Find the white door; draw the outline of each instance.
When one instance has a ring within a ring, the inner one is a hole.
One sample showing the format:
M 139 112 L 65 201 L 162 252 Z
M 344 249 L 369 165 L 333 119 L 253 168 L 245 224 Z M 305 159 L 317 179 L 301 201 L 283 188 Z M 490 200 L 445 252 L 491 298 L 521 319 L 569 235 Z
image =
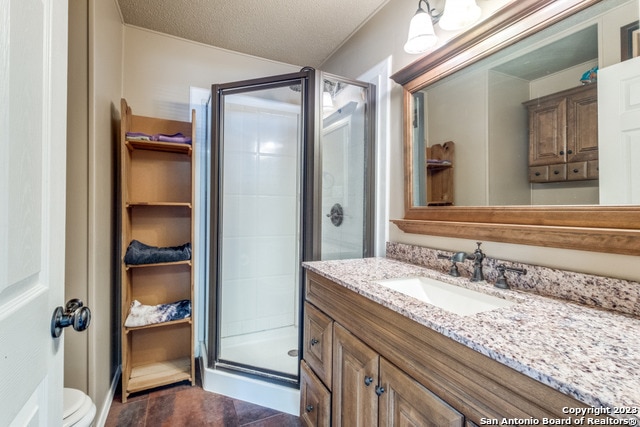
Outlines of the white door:
M 614 204 L 629 204 L 636 205 L 640 204 L 640 136 L 640 56 L 605 68 L 598 72 L 599 160 L 600 192 L 600 203 L 609 205 Z
M 0 313 L 0 426 L 61 426 L 62 414 L 63 365 L 63 338 L 53 339 L 50 330 L 50 320 L 55 307 L 64 304 L 64 280 L 66 132 L 67 0 L 0 0 Z

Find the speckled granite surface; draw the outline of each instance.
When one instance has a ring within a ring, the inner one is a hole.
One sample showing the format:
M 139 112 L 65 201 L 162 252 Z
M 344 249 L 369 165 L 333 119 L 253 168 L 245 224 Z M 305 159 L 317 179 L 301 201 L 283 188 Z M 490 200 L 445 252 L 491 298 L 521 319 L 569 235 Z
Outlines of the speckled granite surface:
M 514 289 L 519 289 L 534 292 L 541 295 L 551 296 L 592 306 L 634 315 L 640 318 L 640 283 L 612 278 L 567 271 L 532 265 L 503 261 L 488 257 L 483 261 L 485 278 L 490 283 L 495 283 L 497 275 L 497 265 L 502 264 L 511 267 L 528 270 L 525 276 L 507 272 L 507 279 L 510 286 Z M 448 252 L 424 247 L 392 242 L 388 242 L 386 248 L 386 257 L 424 266 L 442 272 L 447 272 L 451 264 L 450 260 L 438 258 L 438 254 L 452 254 Z M 462 276 L 467 277 L 471 276 L 473 266 L 471 261 L 457 263 Z
M 445 274 L 413 264 L 387 258 L 369 258 L 352 260 L 305 262 L 305 267 L 337 283 L 518 371 L 593 407 L 624 408 L 640 408 L 640 319 L 619 313 L 592 308 L 515 290 L 500 290 L 484 282 L 472 283 L 466 278 L 454 278 Z M 374 282 L 383 279 L 408 277 L 425 276 L 517 301 L 513 306 L 467 316 L 459 316 L 384 287 Z

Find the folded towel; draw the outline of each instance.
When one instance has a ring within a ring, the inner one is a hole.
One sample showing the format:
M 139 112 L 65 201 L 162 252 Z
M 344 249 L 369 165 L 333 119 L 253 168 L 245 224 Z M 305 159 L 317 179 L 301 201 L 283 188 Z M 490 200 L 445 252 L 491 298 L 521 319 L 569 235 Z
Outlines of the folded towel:
M 152 140 L 152 135 L 147 134 L 139 132 L 127 132 L 126 134 L 126 138 L 130 140 L 135 140 L 148 141 Z
M 158 141 L 164 142 L 183 143 L 190 144 L 191 142 L 191 138 L 184 135 L 180 133 L 177 133 L 172 135 L 160 134 L 156 135 Z
M 149 264 L 182 261 L 191 259 L 191 243 L 186 243 L 180 246 L 168 247 L 156 247 L 147 245 L 137 240 L 133 240 L 128 247 L 124 259 L 125 263 L 132 265 Z
M 138 300 L 134 300 L 131 305 L 129 313 L 125 322 L 125 327 L 133 327 L 142 326 L 187 318 L 191 316 L 191 304 L 190 300 L 182 300 L 168 304 L 161 304 L 153 306 L 141 304 Z
M 155 134 L 153 135 L 140 132 L 126 132 L 126 138 L 130 140 L 145 141 L 156 141 L 165 142 L 180 143 L 191 144 L 191 137 L 186 136 L 181 133 L 169 134 Z

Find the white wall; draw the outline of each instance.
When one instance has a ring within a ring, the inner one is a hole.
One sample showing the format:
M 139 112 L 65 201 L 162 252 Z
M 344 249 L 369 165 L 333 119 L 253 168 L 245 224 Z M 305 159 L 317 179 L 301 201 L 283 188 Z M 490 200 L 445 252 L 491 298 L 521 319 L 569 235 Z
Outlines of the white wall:
M 115 177 L 118 107 L 122 84 L 122 41 L 123 29 L 116 0 L 93 0 L 76 4 L 69 8 L 69 41 L 67 173 L 66 279 L 65 298 L 81 298 L 92 311 L 92 320 L 87 332 L 67 331 L 65 341 L 65 386 L 79 389 L 89 394 L 97 406 L 97 420 L 106 415 L 110 401 L 110 389 L 119 362 L 117 333 L 114 308 L 119 305 L 115 291 L 117 278 L 114 256 L 116 249 L 116 181 Z
M 403 48 L 409 21 L 417 6 L 413 0 L 398 0 L 389 3 L 365 25 L 327 61 L 323 64 L 322 69 L 329 72 L 354 78 L 389 56 L 393 58 L 392 71 L 397 71 L 418 58 L 404 53 Z M 485 242 L 483 247 L 488 255 L 495 258 L 530 263 L 576 271 L 635 280 L 640 280 L 640 271 L 637 267 L 639 257 L 509 244 L 496 242 Z M 391 219 L 402 218 L 404 214 L 403 184 L 402 119 L 402 91 L 399 85 L 392 83 L 390 129 L 392 143 L 389 151 L 390 161 L 390 204 L 389 215 Z M 473 240 L 457 239 L 404 233 L 392 224 L 388 240 L 449 250 L 459 250 L 472 251 L 475 245 Z M 484 8 L 490 1 L 481 1 L 477 3 Z M 602 43 L 612 43 L 605 39 Z
M 189 105 L 189 90 L 191 86 L 210 89 L 212 84 L 229 82 L 299 71 L 299 67 L 259 58 L 201 44 L 135 27 L 125 26 L 123 82 L 123 95 L 135 114 L 140 115 L 179 120 L 190 120 Z

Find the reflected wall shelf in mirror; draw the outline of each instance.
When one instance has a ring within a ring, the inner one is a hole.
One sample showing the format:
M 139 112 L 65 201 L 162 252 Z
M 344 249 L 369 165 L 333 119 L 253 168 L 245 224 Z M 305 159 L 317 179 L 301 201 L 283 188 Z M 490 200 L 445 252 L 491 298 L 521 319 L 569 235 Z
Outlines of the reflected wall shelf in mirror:
M 540 31 L 590 7 L 601 7 L 611 0 L 568 0 L 560 2 L 551 0 L 522 0 L 511 2 L 488 18 L 442 47 L 428 54 L 394 74 L 392 78 L 403 87 L 404 137 L 405 214 L 403 219 L 392 220 L 403 232 L 471 239 L 632 255 L 640 255 L 640 207 L 631 205 L 604 206 L 600 205 L 555 205 L 469 206 L 416 206 L 414 175 L 413 121 L 411 116 L 414 95 L 419 91 Z M 458 158 L 455 163 L 464 170 Z
M 449 206 L 454 204 L 454 197 L 453 164 L 454 159 L 455 145 L 451 140 L 442 144 L 437 144 L 426 148 L 427 206 Z

